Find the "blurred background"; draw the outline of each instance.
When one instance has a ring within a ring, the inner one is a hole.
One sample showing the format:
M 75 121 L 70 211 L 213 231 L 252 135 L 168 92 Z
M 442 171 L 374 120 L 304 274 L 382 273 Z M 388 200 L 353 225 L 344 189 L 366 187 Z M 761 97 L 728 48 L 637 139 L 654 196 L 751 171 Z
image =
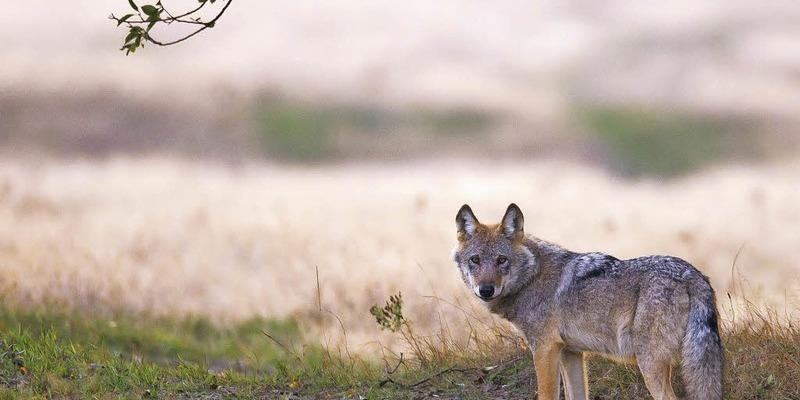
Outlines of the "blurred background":
M 4 302 L 21 306 L 56 302 L 77 311 L 209 316 L 222 322 L 255 316 L 294 317 L 313 327 L 331 322 L 313 311 L 324 308 L 341 317 L 354 343 L 366 343 L 378 333 L 368 307 L 402 290 L 412 319 L 433 332 L 451 318 L 455 327 L 465 307 L 486 318 L 478 301 L 470 297 L 449 257 L 455 242 L 454 214 L 462 203 L 471 203 L 481 221 L 496 222 L 509 202 L 517 202 L 526 216 L 526 232 L 580 251 L 605 251 L 623 257 L 665 252 L 685 258 L 709 274 L 721 300 L 746 294 L 793 314 L 798 306 L 800 243 L 800 8 L 795 1 L 684 1 L 654 4 L 625 1 L 436 1 L 236 1 L 214 28 L 169 49 L 149 46 L 128 57 L 118 50 L 126 33 L 106 17 L 129 9 L 126 1 L 73 0 L 68 2 L 34 1 L 6 3 L 0 16 L 0 274 Z M 189 9 L 195 0 L 163 0 L 169 10 Z M 175 27 L 161 27 L 156 33 L 167 39 L 186 33 Z M 440 315 L 425 312 L 434 302 Z

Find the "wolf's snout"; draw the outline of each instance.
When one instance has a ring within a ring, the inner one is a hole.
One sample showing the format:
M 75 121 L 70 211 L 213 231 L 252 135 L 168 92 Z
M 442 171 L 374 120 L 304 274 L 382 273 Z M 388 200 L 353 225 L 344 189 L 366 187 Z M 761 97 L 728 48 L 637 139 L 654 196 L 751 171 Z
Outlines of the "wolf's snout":
M 495 288 L 494 285 L 488 284 L 484 284 L 479 286 L 478 291 L 479 296 L 485 300 L 488 299 L 492 298 L 495 292 Z

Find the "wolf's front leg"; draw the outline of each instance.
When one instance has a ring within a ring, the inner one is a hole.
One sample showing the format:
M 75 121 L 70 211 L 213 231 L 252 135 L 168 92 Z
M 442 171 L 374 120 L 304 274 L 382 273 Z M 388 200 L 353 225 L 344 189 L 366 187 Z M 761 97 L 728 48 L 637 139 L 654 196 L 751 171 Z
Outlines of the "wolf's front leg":
M 560 377 L 559 370 L 561 354 L 561 346 L 556 343 L 540 343 L 532 350 L 537 381 L 538 397 L 539 400 L 560 400 Z

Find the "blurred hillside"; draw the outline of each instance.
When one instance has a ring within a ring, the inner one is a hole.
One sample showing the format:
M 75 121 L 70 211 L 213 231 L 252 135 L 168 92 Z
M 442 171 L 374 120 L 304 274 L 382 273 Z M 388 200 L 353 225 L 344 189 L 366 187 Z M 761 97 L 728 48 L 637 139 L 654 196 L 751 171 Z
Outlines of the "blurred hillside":
M 597 3 L 584 1 L 428 2 L 284 1 L 236 2 L 215 29 L 177 47 L 150 48 L 127 58 L 118 50 L 123 34 L 105 16 L 128 8 L 125 1 L 78 0 L 59 4 L 38 0 L 6 5 L 0 23 L 4 47 L 0 71 L 0 144 L 4 152 L 75 156 L 164 153 L 193 158 L 235 160 L 257 158 L 310 162 L 357 159 L 562 157 L 606 166 L 624 174 L 678 175 L 718 160 L 748 161 L 792 157 L 797 155 L 800 100 L 800 9 L 794 1 L 685 1 L 647 5 L 622 1 Z M 195 3 L 191 0 L 171 0 L 167 6 L 178 11 Z M 69 31 L 68 44 L 58 41 Z

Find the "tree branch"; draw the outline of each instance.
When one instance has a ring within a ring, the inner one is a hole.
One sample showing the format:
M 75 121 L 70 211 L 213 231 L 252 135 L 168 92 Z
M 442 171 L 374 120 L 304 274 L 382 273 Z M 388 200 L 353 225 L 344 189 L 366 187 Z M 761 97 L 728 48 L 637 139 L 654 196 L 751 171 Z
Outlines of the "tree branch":
M 205 30 L 214 27 L 216 23 L 227 10 L 233 0 L 227 0 L 216 16 L 208 21 L 203 21 L 199 18 L 184 19 L 202 10 L 206 4 L 215 2 L 216 0 L 204 0 L 195 8 L 178 15 L 174 15 L 165 8 L 160 0 L 154 5 L 144 5 L 139 7 L 132 0 L 128 0 L 130 5 L 136 13 L 127 14 L 120 17 L 111 14 L 110 19 L 117 22 L 117 26 L 125 24 L 128 29 L 128 34 L 121 49 L 129 55 L 147 42 L 160 46 L 168 46 L 183 42 Z M 198 29 L 178 39 L 166 42 L 155 38 L 150 33 L 152 28 L 158 23 L 172 24 L 176 22 L 184 24 L 201 25 Z M 163 19 L 161 13 L 167 14 Z M 137 19 L 131 18 L 138 15 Z M 146 27 L 140 26 L 147 23 Z

